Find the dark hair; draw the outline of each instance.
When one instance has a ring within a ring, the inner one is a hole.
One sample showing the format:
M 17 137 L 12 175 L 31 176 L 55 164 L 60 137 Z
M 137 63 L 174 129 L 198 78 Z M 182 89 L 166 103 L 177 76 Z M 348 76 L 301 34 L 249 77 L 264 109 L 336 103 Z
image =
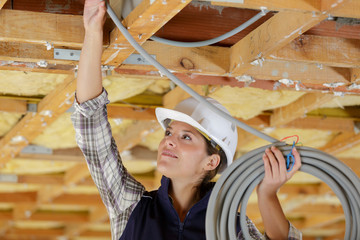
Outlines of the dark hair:
M 205 176 L 203 178 L 198 188 L 199 188 L 200 197 L 202 198 L 213 186 L 213 183 L 210 182 L 216 175 L 221 167 L 222 163 L 226 163 L 226 155 L 224 151 L 220 148 L 219 150 L 215 148 L 211 142 L 207 139 L 204 137 L 206 144 L 206 150 L 208 155 L 217 154 L 220 156 L 220 162 L 216 168 L 212 170 L 207 172 Z

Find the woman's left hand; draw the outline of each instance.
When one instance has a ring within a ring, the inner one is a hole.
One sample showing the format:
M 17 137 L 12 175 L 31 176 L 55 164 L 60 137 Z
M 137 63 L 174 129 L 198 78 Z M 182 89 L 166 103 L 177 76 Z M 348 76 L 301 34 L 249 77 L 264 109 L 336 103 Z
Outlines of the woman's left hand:
M 295 147 L 293 148 L 292 153 L 295 159 L 295 163 L 291 171 L 288 172 L 286 166 L 286 162 L 282 153 L 280 150 L 273 146 L 272 145 L 271 149 L 267 148 L 262 158 L 264 162 L 265 174 L 264 178 L 258 186 L 257 191 L 258 195 L 270 197 L 275 196 L 280 187 L 288 181 L 295 173 L 301 166 L 301 158 Z

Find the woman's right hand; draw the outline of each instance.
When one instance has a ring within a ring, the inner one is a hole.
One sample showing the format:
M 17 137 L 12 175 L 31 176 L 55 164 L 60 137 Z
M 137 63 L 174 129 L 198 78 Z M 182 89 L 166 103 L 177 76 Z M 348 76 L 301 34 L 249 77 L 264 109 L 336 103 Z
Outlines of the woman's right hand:
M 105 1 L 103 0 L 85 0 L 84 11 L 83 16 L 84 26 L 86 31 L 95 32 L 102 32 L 103 30 L 103 25 L 106 19 L 105 16 L 106 10 Z

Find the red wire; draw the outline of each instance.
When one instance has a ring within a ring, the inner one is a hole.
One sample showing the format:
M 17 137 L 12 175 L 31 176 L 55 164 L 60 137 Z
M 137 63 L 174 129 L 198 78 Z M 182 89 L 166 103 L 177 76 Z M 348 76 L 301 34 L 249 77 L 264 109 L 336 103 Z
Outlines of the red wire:
M 293 136 L 289 136 L 284 138 L 279 141 L 281 141 L 294 137 L 298 138 L 297 139 L 295 143 L 296 144 L 297 144 L 299 140 L 299 136 L 297 135 L 291 135 Z

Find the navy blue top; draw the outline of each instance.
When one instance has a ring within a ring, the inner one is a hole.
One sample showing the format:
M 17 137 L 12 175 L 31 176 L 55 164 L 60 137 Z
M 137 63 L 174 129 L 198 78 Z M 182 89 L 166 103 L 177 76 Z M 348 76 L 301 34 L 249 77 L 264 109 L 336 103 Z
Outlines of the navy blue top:
M 205 232 L 205 221 L 206 211 L 211 191 L 207 192 L 205 196 L 190 209 L 182 223 L 168 195 L 168 191 L 170 179 L 163 177 L 161 181 L 161 186 L 157 191 L 145 192 L 141 199 L 130 216 L 129 220 L 120 240 L 136 239 L 137 240 L 146 239 L 167 240 L 171 239 L 186 240 L 197 240 L 206 239 Z

